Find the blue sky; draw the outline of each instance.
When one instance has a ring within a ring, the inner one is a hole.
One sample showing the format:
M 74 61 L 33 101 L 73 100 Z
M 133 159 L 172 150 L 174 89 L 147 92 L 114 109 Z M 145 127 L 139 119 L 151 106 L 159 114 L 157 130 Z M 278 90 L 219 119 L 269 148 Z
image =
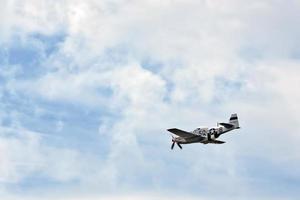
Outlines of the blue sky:
M 297 199 L 300 185 L 299 128 L 300 94 L 297 87 L 300 83 L 299 36 L 300 30 L 297 25 L 300 11 L 299 1 L 251 1 L 246 4 L 235 0 L 225 1 L 126 1 L 93 0 L 59 1 L 19 1 L 1 0 L 0 12 L 0 195 L 7 199 L 70 199 L 74 200 L 91 199 L 167 199 L 171 197 L 177 199 Z M 170 150 L 171 138 L 165 129 L 174 127 L 191 130 L 199 126 L 214 126 L 216 122 L 227 121 L 231 113 L 238 113 L 242 129 L 222 136 L 226 145 L 185 145 L 182 150 Z

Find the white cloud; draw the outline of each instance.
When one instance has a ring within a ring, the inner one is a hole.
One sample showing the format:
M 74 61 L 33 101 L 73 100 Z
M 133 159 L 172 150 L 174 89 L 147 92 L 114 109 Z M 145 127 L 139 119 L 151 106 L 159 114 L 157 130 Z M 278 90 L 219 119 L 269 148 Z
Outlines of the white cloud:
M 0 140 L 1 156 L 1 161 L 0 176 L 1 182 L 17 182 L 24 178 L 40 165 L 38 158 L 38 154 L 35 150 L 38 145 L 38 136 L 27 133 L 22 134 L 19 139 L 14 138 L 10 136 L 12 130 L 6 129 L 1 126 L 1 136 Z M 7 134 L 7 136 L 5 137 L 2 136 Z
M 32 132 L 25 129 L 1 127 L 0 147 L 1 151 L 0 185 L 1 189 L 8 183 L 20 183 L 26 180 L 26 178 L 33 176 L 40 177 L 46 177 L 59 182 L 68 182 L 74 180 L 84 180 L 86 175 L 81 172 L 87 169 L 88 163 L 96 165 L 95 160 L 90 156 L 85 156 L 79 151 L 75 149 L 63 147 L 59 147 L 47 143 L 51 137 L 47 135 L 36 132 Z
M 65 20 L 65 16 L 64 8 L 59 1 L 51 1 L 53 2 L 43 1 L 30 0 L 20 1 L 18 0 L 14 1 L 6 0 L 2 0 L 0 4 L 4 5 L 1 10 L 2 12 L 0 27 L 3 30 L 7 37 L 7 39 L 14 34 L 14 30 L 21 31 L 19 32 L 24 34 L 39 32 L 46 35 L 54 33 L 63 29 L 63 25 Z
M 96 196 L 91 195 L 81 196 L 82 195 L 71 196 L 71 197 L 67 195 L 64 197 L 63 198 L 59 197 L 45 198 L 47 200 L 54 200 L 52 199 L 61 200 L 87 200 L 130 200 L 128 199 L 137 200 L 137 199 L 146 200 L 155 199 L 160 200 L 164 200 L 172 198 L 172 199 L 176 200 L 184 198 L 189 200 L 200 199 L 210 199 L 208 198 L 196 197 L 198 198 L 193 197 L 171 196 L 169 194 L 169 196 L 154 194 L 144 194 L 130 195 L 126 195 L 126 194 L 121 196 L 115 195 L 105 195 L 101 196 L 95 195 Z M 22 197 L 23 200 L 35 200 L 41 198 L 31 197 Z M 10 200 L 16 200 L 20 199 L 22 198 L 21 197 L 12 197 L 10 196 L 5 199 Z
M 174 179 L 183 182 L 174 183 L 174 187 L 189 191 L 200 182 L 214 188 L 224 188 L 224 195 L 255 193 L 251 189 L 245 164 L 240 162 L 241 156 L 260 157 L 273 162 L 289 165 L 292 159 L 298 164 L 299 138 L 298 129 L 299 93 L 296 86 L 299 85 L 299 61 L 290 55 L 298 54 L 295 47 L 299 42 L 297 35 L 299 28 L 295 25 L 299 14 L 297 6 L 291 7 L 280 1 L 253 1 L 246 4 L 235 0 L 229 1 L 100 1 L 68 1 L 60 2 L 36 1 L 12 2 L 5 1 L 6 9 L 1 16 L 10 16 L 10 21 L 0 23 L 7 36 L 11 36 L 15 26 L 21 34 L 40 33 L 50 35 L 63 30 L 66 35 L 58 50 L 50 55 L 40 67 L 43 71 L 38 78 L 27 80 L 12 79 L 9 88 L 28 97 L 41 98 L 51 102 L 61 101 L 78 105 L 88 108 L 103 108 L 119 116 L 118 120 L 105 118 L 98 132 L 109 132 L 102 136 L 111 136 L 108 141 L 110 145 L 108 155 L 102 160 L 93 159 L 91 164 L 78 165 L 77 161 L 83 158 L 80 152 L 67 149 L 58 149 L 50 147 L 40 147 L 39 140 L 29 139 L 21 140 L 2 138 L 2 152 L 7 152 L 2 160 L 4 164 L 0 171 L 5 180 L 11 179 L 17 182 L 33 171 L 40 170 L 48 176 L 62 182 L 78 178 L 83 182 L 94 187 L 132 189 L 143 180 L 149 178 L 148 184 L 166 188 L 168 183 L 165 179 L 174 173 Z M 205 146 L 187 147 L 188 151 L 172 154 L 168 150 L 167 136 L 161 136 L 168 126 L 175 126 L 191 129 L 199 123 L 213 123 L 218 119 L 226 118 L 232 112 L 238 112 L 241 117 L 242 130 L 228 137 L 228 145 L 214 148 Z M 18 161 L 23 162 L 29 153 L 29 161 L 42 161 L 48 164 L 53 163 L 51 168 L 30 168 L 25 172 L 20 170 L 11 160 L 16 156 Z M 177 168 L 168 163 L 169 160 L 189 169 L 187 177 L 176 176 Z M 160 63 L 156 70 L 143 65 L 144 58 Z M 283 7 L 288 9 L 278 16 Z M 14 149 L 14 142 L 21 149 Z M 239 188 L 235 194 L 232 188 Z M 239 171 L 242 166 L 246 171 Z M 215 191 L 208 189 L 210 194 Z M 83 175 L 85 169 L 88 173 Z

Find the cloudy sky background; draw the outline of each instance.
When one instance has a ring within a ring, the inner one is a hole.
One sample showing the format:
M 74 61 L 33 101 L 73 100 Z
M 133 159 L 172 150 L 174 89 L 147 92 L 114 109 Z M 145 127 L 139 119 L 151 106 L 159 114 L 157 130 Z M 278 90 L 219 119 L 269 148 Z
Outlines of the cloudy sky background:
M 221 0 L 100 0 L 0 0 L 0 199 L 50 199 L 90 200 L 99 199 L 199 199 L 295 199 L 300 196 L 300 117 L 300 67 L 300 2 L 296 0 L 255 0 L 251 1 Z M 221 137 L 228 143 L 221 145 L 186 145 L 181 149 L 170 150 L 171 138 L 165 129 L 174 127 L 190 130 L 202 125 L 213 126 L 218 122 L 227 121 L 231 113 L 239 114 L 241 129 Z

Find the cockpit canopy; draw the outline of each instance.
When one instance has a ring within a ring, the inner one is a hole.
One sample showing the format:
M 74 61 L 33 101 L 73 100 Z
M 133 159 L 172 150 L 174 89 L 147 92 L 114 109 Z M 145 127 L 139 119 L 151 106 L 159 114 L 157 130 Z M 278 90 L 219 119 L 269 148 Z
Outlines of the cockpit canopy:
M 210 130 L 206 127 L 198 127 L 200 128 L 196 128 L 193 132 L 195 134 L 208 133 L 209 131 Z
M 199 127 L 201 128 L 196 128 L 193 132 L 193 134 L 205 136 L 208 134 L 210 134 L 210 135 L 222 132 L 222 127 L 214 127 L 210 128 L 204 127 Z

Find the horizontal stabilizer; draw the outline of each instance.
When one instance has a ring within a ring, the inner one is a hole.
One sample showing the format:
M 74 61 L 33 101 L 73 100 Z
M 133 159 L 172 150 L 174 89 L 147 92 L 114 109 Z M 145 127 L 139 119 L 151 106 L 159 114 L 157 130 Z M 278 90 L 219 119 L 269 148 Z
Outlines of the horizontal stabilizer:
M 218 123 L 221 125 L 225 127 L 226 128 L 233 128 L 235 126 L 233 124 L 227 123 Z

